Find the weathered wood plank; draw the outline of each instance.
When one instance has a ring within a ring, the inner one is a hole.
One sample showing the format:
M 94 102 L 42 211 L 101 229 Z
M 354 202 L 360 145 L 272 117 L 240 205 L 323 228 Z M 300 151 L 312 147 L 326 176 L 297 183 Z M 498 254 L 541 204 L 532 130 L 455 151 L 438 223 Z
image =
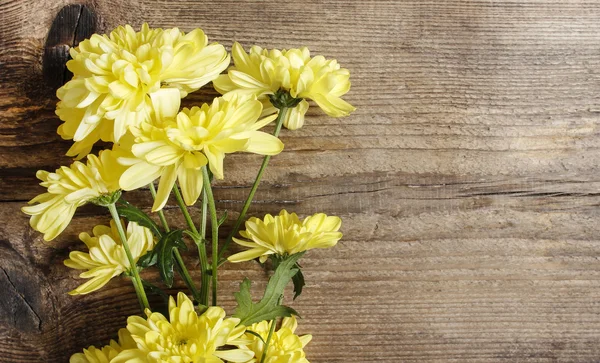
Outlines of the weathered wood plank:
M 300 330 L 315 335 L 307 350 L 311 362 L 383 361 L 474 362 L 507 361 L 532 362 L 591 362 L 600 358 L 600 224 L 600 202 L 599 75 L 600 3 L 550 0 L 530 1 L 309 1 L 301 3 L 213 1 L 99 0 L 88 4 L 98 17 L 98 29 L 103 32 L 123 23 L 190 29 L 201 26 L 212 39 L 230 47 L 233 41 L 270 47 L 308 46 L 316 53 L 336 58 L 352 72 L 353 87 L 347 99 L 359 109 L 349 118 L 331 119 L 312 107 L 304 129 L 281 133 L 287 149 L 272 161 L 250 214 L 276 213 L 282 207 L 305 215 L 319 210 L 343 217 L 345 237 L 334 250 L 311 252 L 304 263 L 308 284 L 306 292 L 294 305 L 303 315 Z M 70 146 L 56 135 L 53 87 L 43 76 L 43 57 L 47 34 L 56 15 L 69 1 L 8 0 L 0 3 L 0 218 L 0 290 L 0 360 L 8 362 L 66 361 L 69 355 L 88 345 L 105 343 L 138 307 L 128 281 L 115 281 L 98 293 L 76 298 L 65 295 L 81 281 L 61 263 L 71 249 L 79 246 L 75 235 L 109 219 L 102 209 L 86 206 L 54 246 L 45 245 L 19 212 L 20 205 L 41 191 L 33 174 L 38 168 L 53 169 L 70 161 L 62 155 Z M 261 159 L 253 155 L 233 155 L 226 159 L 226 180 L 219 182 L 215 191 L 219 210 L 230 210 L 228 229 L 247 192 Z M 227 266 L 221 281 L 221 301 L 231 312 L 234 292 L 243 275 L 256 280 L 257 290 L 266 282 L 266 275 L 256 263 Z M 184 102 L 188 105 L 212 99 L 216 92 L 203 89 Z M 150 206 L 148 193 L 138 191 L 126 194 L 130 200 Z M 167 208 L 168 219 L 183 224 L 175 208 Z M 193 264 L 193 252 L 185 257 Z M 151 271 L 147 278 L 157 280 Z

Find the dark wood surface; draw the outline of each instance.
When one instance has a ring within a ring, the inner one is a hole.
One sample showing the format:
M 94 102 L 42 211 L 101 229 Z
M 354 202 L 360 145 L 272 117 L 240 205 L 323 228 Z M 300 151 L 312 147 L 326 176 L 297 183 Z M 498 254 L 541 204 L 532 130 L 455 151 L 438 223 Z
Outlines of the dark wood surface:
M 83 207 L 66 233 L 49 246 L 28 225 L 28 218 L 18 210 L 26 201 L 41 192 L 34 171 L 70 163 L 63 155 L 70 145 L 56 135 L 54 88 L 65 68 L 47 68 L 48 48 L 74 45 L 84 24 L 102 33 L 127 22 L 137 28 L 146 20 L 152 27 L 202 28 L 211 39 L 230 47 L 233 41 L 277 48 L 307 46 L 315 53 L 332 57 L 351 70 L 352 88 L 346 99 L 358 108 L 350 117 L 333 120 L 312 107 L 302 130 L 281 132 L 286 151 L 273 159 L 250 213 L 258 216 L 285 208 L 303 215 L 319 211 L 342 216 L 344 237 L 335 249 L 310 252 L 303 262 L 308 286 L 294 306 L 302 315 L 299 331 L 315 335 L 307 350 L 310 362 L 600 362 L 600 181 L 599 122 L 600 102 L 600 3 L 593 1 L 334 1 L 278 2 L 119 0 L 85 1 L 86 21 L 64 19 L 74 37 L 47 38 L 55 18 L 69 0 L 1 0 L 0 5 L 0 325 L 0 362 L 66 362 L 70 355 L 91 344 L 105 344 L 138 308 L 130 282 L 115 280 L 99 292 L 81 298 L 65 294 L 80 283 L 75 272 L 61 265 L 70 250 L 82 247 L 75 235 L 110 217 L 98 207 Z M 226 179 L 216 185 L 217 209 L 231 211 L 223 233 L 230 229 L 261 160 L 256 155 L 233 155 L 226 159 Z M 254 262 L 226 266 L 220 284 L 220 301 L 230 312 L 234 305 L 232 293 L 244 275 L 256 280 L 257 294 L 268 275 Z M 202 89 L 184 102 L 191 104 L 210 100 L 216 92 Z M 151 205 L 147 191 L 135 191 L 126 197 L 146 207 Z M 171 202 L 166 216 L 179 224 L 183 221 Z M 156 281 L 157 275 L 149 272 L 145 276 Z M 194 265 L 193 250 L 186 258 Z

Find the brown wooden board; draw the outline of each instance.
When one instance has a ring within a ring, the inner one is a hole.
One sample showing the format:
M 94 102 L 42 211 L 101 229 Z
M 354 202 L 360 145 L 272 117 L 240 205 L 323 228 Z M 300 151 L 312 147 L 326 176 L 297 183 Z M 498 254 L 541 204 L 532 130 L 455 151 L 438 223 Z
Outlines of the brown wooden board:
M 101 33 L 127 22 L 137 28 L 145 21 L 154 27 L 202 28 L 212 41 L 222 42 L 229 50 L 234 39 L 243 44 L 278 48 L 307 46 L 315 53 L 334 58 L 351 71 L 352 88 L 346 99 L 358 108 L 349 118 L 334 119 L 311 107 L 304 129 L 281 132 L 286 150 L 272 160 L 249 214 L 259 216 L 285 208 L 303 215 L 319 211 L 342 217 L 344 237 L 335 249 L 309 252 L 303 262 L 307 284 L 304 294 L 292 305 L 303 315 L 298 332 L 314 334 L 307 351 L 310 362 L 600 362 L 600 142 L 598 126 L 600 111 L 600 2 L 553 0 L 523 1 L 274 1 L 92 0 L 67 14 L 60 29 L 70 29 L 66 37 L 47 38 L 55 18 L 70 0 L 1 0 L 0 5 L 0 337 L 0 362 L 67 362 L 70 355 L 91 344 L 104 345 L 125 323 L 126 316 L 139 312 L 134 290 L 127 280 L 114 280 L 99 292 L 77 298 L 65 294 L 82 281 L 61 263 L 72 249 L 82 248 L 76 234 L 110 218 L 101 207 L 82 207 L 69 229 L 51 245 L 44 244 L 39 233 L 31 230 L 19 207 L 44 189 L 38 186 L 34 171 L 70 163 L 63 155 L 70 145 L 56 134 L 55 91 L 65 69 L 48 63 L 48 54 L 59 57 L 93 27 Z M 215 188 L 218 211 L 230 210 L 222 235 L 230 229 L 260 163 L 259 155 L 227 156 L 224 179 Z M 233 294 L 244 275 L 254 279 L 257 297 L 268 276 L 257 263 L 227 264 L 220 281 L 220 302 L 231 312 L 234 306 Z M 207 88 L 185 99 L 186 106 L 211 99 L 216 93 Z M 128 199 L 149 208 L 150 194 L 142 190 L 126 194 Z M 166 217 L 182 225 L 183 220 L 171 202 Z M 186 257 L 199 280 L 194 249 Z M 158 275 L 149 270 L 144 276 L 156 282 Z M 179 279 L 173 291 L 184 287 Z

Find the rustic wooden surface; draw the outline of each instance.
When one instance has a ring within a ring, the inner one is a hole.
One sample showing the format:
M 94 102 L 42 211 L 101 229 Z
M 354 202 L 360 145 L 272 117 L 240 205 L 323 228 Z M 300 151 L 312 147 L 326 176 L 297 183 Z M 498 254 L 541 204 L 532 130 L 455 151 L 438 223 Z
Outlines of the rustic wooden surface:
M 352 72 L 352 90 L 346 97 L 358 110 L 348 118 L 332 119 L 311 107 L 304 129 L 281 132 L 286 151 L 272 161 L 250 213 L 255 216 L 285 208 L 304 215 L 318 211 L 342 216 L 344 238 L 335 249 L 311 252 L 304 262 L 308 288 L 294 306 L 304 316 L 300 330 L 315 335 L 307 350 L 311 362 L 600 362 L 600 141 L 598 127 L 600 107 L 600 2 L 561 0 L 516 1 L 379 1 L 241 2 L 233 1 L 83 0 L 96 16 L 97 31 L 104 32 L 127 22 L 138 28 L 144 20 L 156 27 L 203 28 L 211 39 L 230 47 L 233 40 L 270 47 L 309 46 L 314 53 L 336 58 Z M 114 281 L 98 293 L 79 298 L 65 295 L 81 281 L 61 263 L 71 249 L 80 247 L 75 234 L 109 218 L 107 212 L 91 206 L 81 209 L 69 230 L 51 246 L 45 244 L 18 209 L 41 190 L 34 176 L 36 169 L 53 169 L 70 161 L 62 155 L 70 145 L 57 137 L 52 84 L 61 76 L 49 77 L 42 61 L 47 50 L 47 35 L 56 15 L 70 0 L 1 0 L 0 5 L 0 362 L 66 362 L 70 355 L 88 345 L 105 343 L 138 307 L 129 281 Z M 226 179 L 215 187 L 219 210 L 239 210 L 261 158 L 250 154 L 226 158 Z M 256 263 L 227 266 L 221 281 L 221 302 L 231 311 L 234 291 L 245 274 L 263 286 L 267 276 Z M 147 192 L 128 193 L 128 199 L 150 206 Z M 215 91 L 202 90 L 185 103 L 210 100 Z M 166 216 L 181 223 L 178 213 L 171 205 Z M 71 45 L 76 32 L 63 45 Z

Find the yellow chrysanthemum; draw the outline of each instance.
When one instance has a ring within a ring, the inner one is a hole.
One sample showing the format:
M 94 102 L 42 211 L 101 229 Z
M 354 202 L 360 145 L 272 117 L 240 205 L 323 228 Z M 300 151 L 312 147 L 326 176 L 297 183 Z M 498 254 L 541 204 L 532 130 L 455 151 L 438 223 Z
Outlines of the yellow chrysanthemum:
M 307 335 L 299 336 L 294 333 L 298 326 L 296 318 L 292 317 L 284 318 L 282 322 L 281 328 L 272 335 L 264 362 L 267 363 L 310 363 L 306 358 L 303 348 L 312 340 L 312 335 Z M 268 321 L 264 321 L 247 327 L 247 331 L 251 331 L 259 335 L 262 340 L 253 334 L 246 333 L 244 337 L 253 343 L 238 346 L 241 348 L 247 348 L 251 350 L 255 353 L 255 359 L 249 361 L 246 363 L 256 362 L 260 362 L 264 351 L 264 345 L 263 341 L 267 341 L 270 326 Z
M 32 216 L 29 223 L 34 229 L 43 233 L 45 241 L 50 241 L 60 234 L 68 225 L 78 207 L 91 201 L 96 201 L 100 198 L 113 196 L 119 189 L 118 181 L 125 168 L 117 163 L 114 153 L 108 149 L 100 152 L 98 156 L 88 155 L 86 164 L 76 161 L 68 167 L 63 166 L 52 173 L 41 170 L 37 172 L 36 177 L 43 181 L 39 184 L 47 188 L 47 192 L 34 198 L 29 202 L 30 206 L 23 207 L 21 211 Z
M 162 209 L 177 178 L 186 204 L 193 205 L 199 196 L 203 185 L 200 168 L 208 164 L 214 176 L 218 179 L 223 179 L 223 162 L 225 154 L 240 151 L 250 152 L 265 155 L 276 155 L 283 149 L 283 144 L 278 138 L 257 130 L 272 121 L 272 117 L 259 120 L 263 105 L 255 99 L 235 96 L 217 98 L 210 104 L 204 104 L 200 107 L 186 108 L 178 113 L 180 100 L 177 94 L 168 89 L 164 89 L 151 96 L 154 107 L 154 117 L 151 123 L 143 123 L 137 128 L 131 128 L 136 140 L 131 147 L 133 158 L 120 157 L 118 162 L 131 167 L 121 176 L 120 185 L 125 190 L 135 189 L 147 184 L 160 177 L 159 185 L 153 211 Z
M 292 130 L 302 127 L 304 120 L 304 116 L 309 106 L 305 99 L 310 99 L 316 102 L 322 110 L 332 117 L 346 116 L 356 108 L 340 98 L 350 90 L 349 71 L 338 64 L 336 60 L 328 60 L 321 56 L 311 57 L 308 48 L 284 50 L 267 50 L 254 45 L 247 54 L 237 41 L 232 48 L 232 54 L 234 65 L 230 67 L 227 73 L 214 80 L 214 86 L 220 93 L 225 94 L 232 92 L 242 94 L 252 94 L 263 100 L 281 90 L 288 91 L 292 97 L 304 99 L 288 112 L 283 122 L 285 127 Z
M 225 318 L 225 311 L 219 307 L 209 307 L 202 315 L 198 316 L 190 299 L 184 294 L 180 292 L 177 296 L 177 304 L 171 296 L 169 303 L 169 321 L 161 313 L 152 313 L 146 309 L 148 318 L 144 319 L 138 316 L 129 316 L 127 328 L 137 344 L 137 348 L 122 351 L 111 363 L 122 363 L 129 362 L 144 363 L 221 363 L 225 360 L 229 362 L 247 362 L 254 356 L 253 352 L 246 348 L 224 348 L 224 346 L 232 346 L 246 344 L 250 341 L 242 338 L 245 331 L 245 326 L 238 326 L 239 318 Z
M 176 88 L 183 98 L 190 92 L 195 91 L 215 78 L 229 65 L 230 58 L 223 46 L 217 43 L 209 44 L 202 30 L 196 29 L 186 34 L 177 28 L 169 29 L 151 29 L 145 23 L 139 32 L 135 32 L 130 25 L 118 27 L 107 36 L 95 34 L 69 51 L 73 59 L 67 62 L 67 67 L 74 75 L 72 79 L 57 91 L 58 103 L 56 113 L 64 122 L 57 131 L 65 139 L 72 139 L 76 142 L 66 155 L 82 157 L 89 153 L 93 144 L 98 140 L 118 142 L 130 126 L 139 124 L 150 117 L 151 107 L 149 95 L 163 87 Z
M 118 343 L 113 340 L 111 340 L 109 344 L 100 349 L 93 346 L 83 350 L 83 353 L 77 353 L 71 356 L 69 363 L 108 363 L 119 354 L 123 350 L 136 348 L 135 342 L 131 337 L 127 329 L 120 329 L 118 333 L 119 340 Z
M 82 233 L 78 236 L 88 247 L 89 252 L 74 251 L 69 254 L 69 258 L 63 262 L 67 267 L 86 271 L 80 274 L 80 278 L 89 278 L 89 280 L 69 293 L 71 295 L 87 294 L 101 288 L 114 277 L 132 269 L 119 236 L 116 224 L 111 220 L 111 226 L 101 225 L 94 227 L 92 237 L 87 233 Z M 155 244 L 152 233 L 148 228 L 141 226 L 134 222 L 129 222 L 126 233 L 128 245 L 135 263 L 141 257 L 154 248 Z
M 251 249 L 233 255 L 228 258 L 230 262 L 238 262 L 247 261 L 259 257 L 261 262 L 265 262 L 270 254 L 280 255 L 293 254 L 316 248 L 328 248 L 334 246 L 343 235 L 339 230 L 341 226 L 341 218 L 334 216 L 328 216 L 322 213 L 314 214 L 301 221 L 295 213 L 289 214 L 286 210 L 282 210 L 278 216 L 266 215 L 264 220 L 254 217 L 245 222 L 246 231 L 240 231 L 240 235 L 250 241 L 233 238 L 236 243 Z

